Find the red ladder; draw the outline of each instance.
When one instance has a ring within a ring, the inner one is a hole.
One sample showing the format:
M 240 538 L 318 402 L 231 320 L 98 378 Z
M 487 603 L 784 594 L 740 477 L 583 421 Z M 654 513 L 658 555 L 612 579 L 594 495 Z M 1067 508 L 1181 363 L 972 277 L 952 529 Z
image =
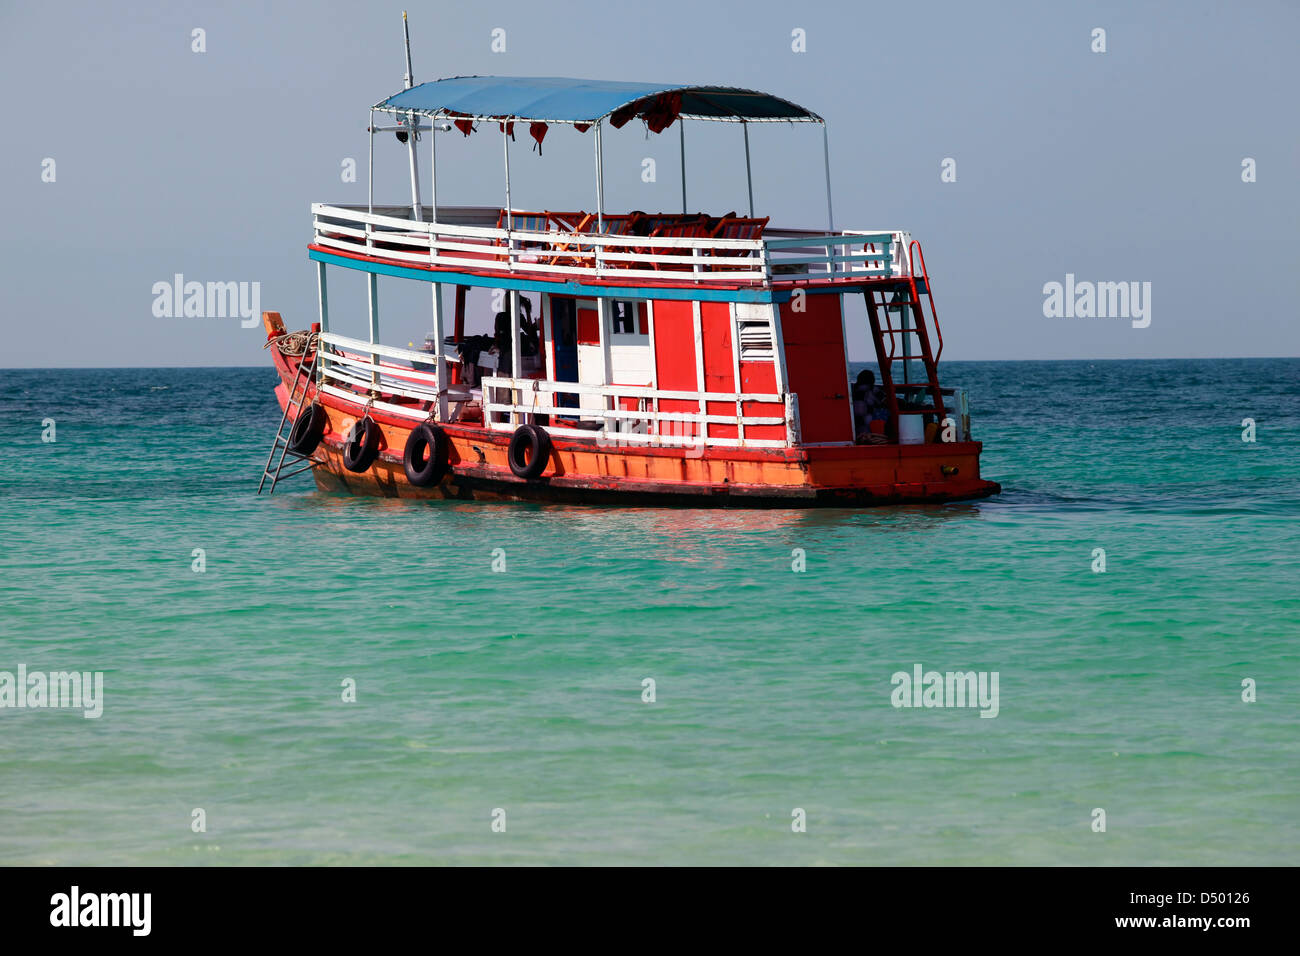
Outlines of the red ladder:
M 898 391 L 913 394 L 919 390 L 928 390 L 932 396 L 937 420 L 942 420 L 945 409 L 937 372 L 937 365 L 943 349 L 943 339 L 932 297 L 930 281 L 919 241 L 914 240 L 909 244 L 908 257 L 913 264 L 908 276 L 890 283 L 868 289 L 864 293 L 875 350 L 892 421 L 898 423 Z M 907 364 L 903 366 L 903 383 L 896 383 L 894 363 L 919 360 L 923 363 L 927 380 L 920 382 L 907 382 Z M 907 344 L 907 335 L 914 335 L 920 348 L 920 355 L 912 355 Z M 939 349 L 933 351 L 928 326 L 932 322 Z M 918 286 L 915 266 L 919 262 L 923 291 Z M 900 325 L 894 326 L 890 319 L 891 312 L 900 315 Z M 926 318 L 922 295 L 929 301 L 929 324 Z M 910 326 L 905 320 L 908 313 L 916 320 Z

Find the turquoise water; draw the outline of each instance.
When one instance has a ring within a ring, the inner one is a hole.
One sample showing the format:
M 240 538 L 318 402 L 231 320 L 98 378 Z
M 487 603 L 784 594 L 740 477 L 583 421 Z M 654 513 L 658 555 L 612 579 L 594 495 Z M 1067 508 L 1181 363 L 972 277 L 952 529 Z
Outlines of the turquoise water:
M 252 495 L 277 417 L 269 369 L 25 371 L 5 373 L 0 400 L 8 447 L 0 462 L 0 669 L 104 671 L 103 716 L 94 721 L 73 710 L 0 710 L 0 862 L 42 864 L 426 863 L 1295 864 L 1300 850 L 1300 586 L 1300 360 L 947 364 L 946 382 L 972 388 L 974 433 L 985 441 L 984 474 L 1004 484 L 1004 495 L 981 503 L 858 511 L 740 512 L 405 502 L 326 496 L 300 476 L 269 498 Z M 891 706 L 891 675 L 913 668 L 999 672 L 999 713 Z M 807 812 L 807 833 L 791 832 L 793 808 Z M 1241 441 L 1244 417 L 1257 420 L 1257 442 Z M 1106 810 L 1106 833 L 1092 832 L 1093 808 Z M 1094 548 L 1106 549 L 1107 572 L 1092 572 Z M 207 832 L 191 831 L 193 809 L 206 811 Z M 56 420 L 56 442 L 41 442 L 44 418 Z M 1245 678 L 1257 681 L 1257 702 L 1241 701 Z M 642 679 L 655 680 L 656 702 L 642 702 Z M 492 832 L 493 809 L 505 809 L 506 832 Z M 806 552 L 806 572 L 791 571 L 793 549 Z M 356 703 L 341 701 L 346 678 L 356 680 Z M 194 548 L 205 549 L 206 571 L 192 571 Z

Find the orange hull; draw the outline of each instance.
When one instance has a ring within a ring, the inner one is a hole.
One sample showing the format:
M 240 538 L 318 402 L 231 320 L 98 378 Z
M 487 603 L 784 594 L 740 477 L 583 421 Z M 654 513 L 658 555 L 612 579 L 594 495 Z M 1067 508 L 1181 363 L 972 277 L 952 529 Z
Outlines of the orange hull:
M 758 449 L 607 447 L 592 439 L 553 438 L 551 456 L 542 477 L 530 481 L 515 477 L 506 459 L 510 435 L 475 424 L 441 423 L 449 439 L 449 473 L 440 484 L 425 489 L 407 481 L 402 453 L 415 422 L 371 411 L 383 434 L 378 459 L 365 473 L 352 473 L 342 464 L 343 434 L 366 411 L 362 401 L 352 402 L 329 395 L 315 396 L 313 387 L 308 393 L 325 408 L 329 424 L 313 457 L 315 478 L 321 490 L 406 498 L 497 499 L 700 506 L 778 507 L 851 506 L 953 501 L 983 497 L 1000 492 L 999 484 L 979 478 L 980 442 L 915 445 L 868 445 Z M 299 359 L 271 351 L 282 382 L 275 393 L 284 408 Z

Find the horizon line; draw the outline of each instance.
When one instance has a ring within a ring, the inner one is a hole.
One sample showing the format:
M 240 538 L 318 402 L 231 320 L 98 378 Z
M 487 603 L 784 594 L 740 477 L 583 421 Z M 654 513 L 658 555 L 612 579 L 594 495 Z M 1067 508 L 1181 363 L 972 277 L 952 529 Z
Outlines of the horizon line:
M 1170 361 L 1230 361 L 1291 360 L 1300 359 L 1300 355 L 1278 356 L 1177 356 L 1130 358 L 1108 358 L 1086 357 L 1081 358 L 949 359 L 947 363 L 968 362 L 1010 363 L 1015 362 L 1147 362 Z M 1 371 L 53 371 L 98 370 L 243 369 L 263 369 L 274 371 L 274 365 L 263 363 L 240 365 L 100 365 L 56 366 L 0 366 Z M 874 359 L 850 359 L 850 363 L 872 363 Z

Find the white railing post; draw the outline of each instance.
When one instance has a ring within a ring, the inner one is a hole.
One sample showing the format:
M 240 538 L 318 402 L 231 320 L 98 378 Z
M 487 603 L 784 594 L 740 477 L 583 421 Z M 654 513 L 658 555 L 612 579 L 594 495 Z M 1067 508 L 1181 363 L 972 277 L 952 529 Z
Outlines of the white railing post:
M 443 317 L 442 284 L 433 282 L 432 291 L 434 351 L 438 393 L 437 406 L 438 421 L 445 423 L 448 419 L 447 377 L 447 367 L 445 349 L 443 342 Z
M 377 274 L 367 272 L 368 283 L 369 336 L 371 345 L 377 344 L 379 339 L 379 324 L 377 286 Z M 377 386 L 379 379 L 378 373 L 376 369 L 372 374 L 372 384 Z M 371 353 L 371 361 L 378 365 L 378 354 Z
M 801 444 L 801 426 L 798 408 L 798 396 L 794 393 L 786 393 L 785 397 L 786 415 L 786 427 L 787 443 L 792 446 Z
M 610 386 L 611 376 L 611 362 L 610 337 L 612 330 L 612 323 L 610 307 L 610 300 L 604 296 L 599 296 L 597 300 L 598 338 L 601 351 L 601 386 L 606 387 Z M 609 397 L 602 391 L 601 409 L 602 413 L 602 434 L 608 426 L 609 417 L 603 413 L 610 409 Z
M 741 396 L 743 392 L 741 376 L 740 358 L 741 348 L 738 314 L 736 304 L 732 303 L 729 307 L 729 314 L 732 345 L 732 359 L 733 385 L 736 391 L 735 400 L 735 408 L 737 423 L 737 437 L 743 447 L 745 440 L 745 430 L 743 402 Z
M 326 266 L 325 262 L 318 262 L 318 290 L 320 325 L 322 332 L 329 333 L 328 296 Z
M 696 385 L 699 395 L 698 405 L 699 421 L 699 436 L 702 444 L 707 444 L 709 435 L 708 425 L 705 419 L 707 412 L 707 403 L 704 397 L 706 390 L 706 381 L 703 357 L 702 315 L 701 304 L 699 300 L 693 300 L 692 305 L 693 332 L 696 379 Z

